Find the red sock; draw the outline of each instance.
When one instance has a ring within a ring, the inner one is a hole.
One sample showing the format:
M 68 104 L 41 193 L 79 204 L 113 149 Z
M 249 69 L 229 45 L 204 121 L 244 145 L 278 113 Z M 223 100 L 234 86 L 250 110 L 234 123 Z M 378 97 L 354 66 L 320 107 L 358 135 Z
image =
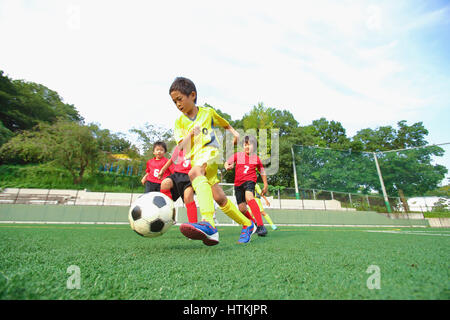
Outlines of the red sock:
M 196 223 L 198 222 L 197 215 L 197 207 L 195 201 L 191 201 L 193 202 L 187 203 L 185 204 L 187 209 L 187 213 L 188 221 L 191 223 Z
M 255 219 L 248 210 L 244 213 L 243 213 L 245 216 L 256 224 L 256 220 Z
M 160 192 L 164 194 L 169 197 L 169 198 L 173 200 L 170 189 L 164 190 L 161 189 Z
M 263 226 L 263 223 L 261 214 L 259 206 L 255 199 L 251 199 L 253 200 L 248 201 L 248 204 L 251 209 L 256 221 L 256 224 L 259 226 Z

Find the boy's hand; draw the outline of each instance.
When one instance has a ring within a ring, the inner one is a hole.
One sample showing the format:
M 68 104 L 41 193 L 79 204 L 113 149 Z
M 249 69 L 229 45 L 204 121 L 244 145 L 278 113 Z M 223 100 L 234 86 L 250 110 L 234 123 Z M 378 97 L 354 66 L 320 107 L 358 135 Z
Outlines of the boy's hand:
M 270 201 L 269 203 L 266 199 L 266 206 L 269 206 L 270 208 Z
M 164 174 L 165 171 L 161 170 L 160 172 L 159 170 L 158 176 L 157 176 L 159 180 L 162 180 L 162 178 Z
M 266 194 L 268 189 L 268 185 L 264 185 L 263 189 L 262 190 L 261 195 L 265 195 Z
M 224 165 L 225 169 L 228 170 L 229 170 L 233 169 L 234 165 L 234 163 L 232 164 L 227 163 L 229 162 L 225 162 Z
M 144 185 L 145 185 L 146 179 L 146 177 L 144 177 L 141 179 L 141 183 Z

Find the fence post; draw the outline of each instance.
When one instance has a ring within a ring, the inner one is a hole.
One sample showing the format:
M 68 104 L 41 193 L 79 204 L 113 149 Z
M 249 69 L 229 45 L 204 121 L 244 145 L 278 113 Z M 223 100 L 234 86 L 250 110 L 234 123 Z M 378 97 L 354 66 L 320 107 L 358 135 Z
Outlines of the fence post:
M 385 205 L 387 209 L 388 213 L 392 213 L 391 209 L 386 191 L 382 176 L 378 161 L 377 157 L 375 152 L 373 152 L 373 156 L 375 161 L 377 172 L 379 177 L 380 183 L 382 189 Z
M 14 199 L 14 203 L 15 205 L 18 199 L 21 188 L 19 188 L 17 193 L 16 196 L 15 201 Z
M 46 196 L 46 199 L 44 203 L 45 206 L 47 204 L 50 191 L 50 190 L 49 188 Z
M 280 193 L 280 189 L 278 189 L 278 193 L 279 207 L 281 210 L 281 200 Z M 235 191 L 233 187 L 233 196 L 235 196 Z
M 76 202 L 78 198 L 79 189 L 78 188 L 75 196 L 74 204 L 73 204 L 75 207 L 76 203 Z

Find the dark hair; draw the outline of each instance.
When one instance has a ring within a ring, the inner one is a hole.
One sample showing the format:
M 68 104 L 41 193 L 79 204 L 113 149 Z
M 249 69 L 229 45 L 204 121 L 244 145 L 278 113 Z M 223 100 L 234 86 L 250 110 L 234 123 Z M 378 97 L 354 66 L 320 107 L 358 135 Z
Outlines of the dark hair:
M 159 146 L 163 148 L 166 153 L 167 151 L 167 146 L 165 142 L 161 141 L 158 141 L 154 143 L 153 146 L 153 152 L 157 146 Z
M 192 92 L 196 92 L 196 96 L 194 102 L 195 103 L 197 102 L 197 91 L 194 83 L 189 79 L 182 77 L 177 77 L 173 82 L 169 90 L 169 94 L 174 91 L 178 91 L 187 96 L 189 96 Z
M 257 153 L 256 152 L 257 146 L 257 142 L 255 137 L 251 135 L 246 135 L 243 140 L 243 145 L 246 144 L 251 144 L 253 147 L 253 152 Z

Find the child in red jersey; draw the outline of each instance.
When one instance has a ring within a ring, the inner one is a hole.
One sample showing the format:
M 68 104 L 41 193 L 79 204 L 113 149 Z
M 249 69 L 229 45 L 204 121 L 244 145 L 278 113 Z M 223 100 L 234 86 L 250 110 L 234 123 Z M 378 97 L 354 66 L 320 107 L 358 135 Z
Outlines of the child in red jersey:
M 171 157 L 161 169 L 158 176 L 161 179 L 168 168 L 173 167 L 172 171 L 173 173 L 162 181 L 160 191 L 169 197 L 174 201 L 181 197 L 186 206 L 187 210 L 188 221 L 191 223 L 197 223 L 197 207 L 194 198 L 194 191 L 188 174 L 191 168 L 190 159 L 185 159 L 183 149 L 179 149 L 177 145 Z
M 265 236 L 267 231 L 263 223 L 260 209 L 254 197 L 255 193 L 255 187 L 257 179 L 257 170 L 258 170 L 263 181 L 264 185 L 261 195 L 266 193 L 268 188 L 267 177 L 265 173 L 264 168 L 260 159 L 256 153 L 256 139 L 252 136 L 245 136 L 243 143 L 244 148 L 244 152 L 237 152 L 224 163 L 225 170 L 231 170 L 236 163 L 235 176 L 235 195 L 239 209 L 246 217 L 252 220 L 251 215 L 247 209 L 247 203 L 251 210 L 256 220 L 257 228 L 256 232 L 260 236 Z
M 160 171 L 163 166 L 167 163 L 168 159 L 164 157 L 164 156 L 167 151 L 167 147 L 165 143 L 161 141 L 156 141 L 153 146 L 153 153 L 155 157 L 147 161 L 146 169 L 146 173 L 142 179 L 141 178 L 141 182 L 145 187 L 145 193 L 156 191 L 159 192 L 161 186 L 162 180 L 168 176 L 172 173 L 172 168 L 169 168 L 161 178 L 158 177 Z

